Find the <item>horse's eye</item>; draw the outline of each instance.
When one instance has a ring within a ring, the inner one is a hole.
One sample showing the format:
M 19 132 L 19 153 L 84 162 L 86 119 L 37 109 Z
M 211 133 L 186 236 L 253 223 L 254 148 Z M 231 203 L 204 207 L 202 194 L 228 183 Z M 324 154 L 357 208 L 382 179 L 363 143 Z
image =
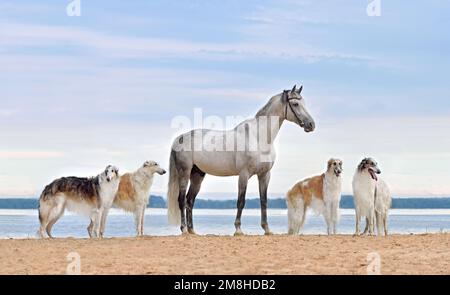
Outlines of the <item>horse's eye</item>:
M 294 107 L 298 107 L 299 104 L 297 102 L 293 102 L 292 104 Z

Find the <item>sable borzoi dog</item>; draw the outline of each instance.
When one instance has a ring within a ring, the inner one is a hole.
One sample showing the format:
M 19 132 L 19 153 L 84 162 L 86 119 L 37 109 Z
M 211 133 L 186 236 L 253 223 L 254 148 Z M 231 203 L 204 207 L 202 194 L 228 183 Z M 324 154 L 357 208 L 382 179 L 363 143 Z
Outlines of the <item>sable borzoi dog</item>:
M 352 185 L 353 187 L 354 200 L 356 213 L 356 224 L 355 235 L 359 235 L 360 231 L 360 221 L 361 217 L 366 217 L 366 226 L 363 234 L 374 235 L 374 224 L 376 221 L 378 235 L 382 235 L 384 229 L 384 235 L 388 235 L 387 217 L 388 219 L 388 211 L 391 206 L 391 194 L 389 188 L 386 183 L 376 175 L 382 173 L 375 160 L 371 158 L 364 158 L 358 166 L 358 167 L 354 176 Z
M 41 238 L 45 238 L 45 232 L 52 239 L 51 231 L 53 226 L 64 213 L 65 209 L 90 217 L 91 222 L 87 229 L 90 237 L 103 237 L 108 212 L 112 204 L 119 185 L 119 173 L 116 167 L 109 165 L 102 173 L 95 177 L 89 178 L 69 177 L 65 177 L 54 180 L 51 184 L 47 185 L 40 196 L 39 205 L 39 213 L 40 227 L 39 234 Z
M 121 176 L 118 190 L 114 201 L 114 205 L 125 210 L 126 211 L 133 212 L 135 217 L 136 230 L 137 236 L 144 236 L 144 220 L 145 212 L 149 199 L 149 195 L 154 173 L 162 175 L 167 172 L 159 166 L 155 161 L 146 161 L 138 170 L 132 173 L 127 173 Z
M 327 231 L 328 235 L 337 233 L 337 224 L 339 217 L 339 204 L 341 196 L 341 187 L 342 179 L 340 176 L 342 172 L 342 161 L 338 159 L 330 159 L 327 164 L 327 171 L 320 175 L 309 178 L 299 182 L 292 187 L 287 194 L 288 220 L 288 234 L 297 234 L 303 225 L 305 220 L 307 210 L 310 206 L 316 213 L 324 215 L 327 226 Z

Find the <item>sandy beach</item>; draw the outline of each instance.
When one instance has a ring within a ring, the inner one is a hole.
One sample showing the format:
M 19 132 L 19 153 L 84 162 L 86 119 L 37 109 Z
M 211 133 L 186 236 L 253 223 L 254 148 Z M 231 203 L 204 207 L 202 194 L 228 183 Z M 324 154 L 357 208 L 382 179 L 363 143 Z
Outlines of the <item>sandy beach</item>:
M 230 236 L 185 236 L 126 238 L 112 238 L 100 240 L 74 239 L 36 240 L 32 239 L 16 240 L 0 240 L 0 274 L 65 274 L 68 263 L 67 255 L 72 252 L 79 253 L 81 260 L 81 274 L 366 274 L 368 266 L 368 254 L 376 251 L 381 257 L 381 274 L 450 274 L 450 234 L 429 234 L 425 235 L 395 235 L 387 238 L 340 236 L 331 237 L 323 236 L 299 236 L 295 237 L 282 235 L 229 237 Z

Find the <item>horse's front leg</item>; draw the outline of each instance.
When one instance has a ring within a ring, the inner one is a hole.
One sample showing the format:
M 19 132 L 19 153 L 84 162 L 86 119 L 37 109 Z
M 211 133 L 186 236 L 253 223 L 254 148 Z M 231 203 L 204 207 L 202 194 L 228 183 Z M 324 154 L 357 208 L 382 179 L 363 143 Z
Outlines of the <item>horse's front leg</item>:
M 238 188 L 238 194 L 237 209 L 237 213 L 235 221 L 235 228 L 236 230 L 234 236 L 240 235 L 244 235 L 241 229 L 241 221 L 242 211 L 245 205 L 245 198 L 249 175 L 248 173 L 242 173 L 239 175 Z
M 269 235 L 272 234 L 270 231 L 267 220 L 267 194 L 268 186 L 270 179 L 270 171 L 269 171 L 264 174 L 258 175 L 259 185 L 260 198 L 261 214 L 261 225 L 265 232 L 265 235 Z

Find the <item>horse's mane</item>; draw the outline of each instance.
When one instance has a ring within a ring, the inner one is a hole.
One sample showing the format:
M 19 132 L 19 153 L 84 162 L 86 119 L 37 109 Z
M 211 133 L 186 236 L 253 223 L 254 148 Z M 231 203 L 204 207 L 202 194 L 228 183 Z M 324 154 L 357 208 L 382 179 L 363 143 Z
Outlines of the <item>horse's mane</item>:
M 270 98 L 270 100 L 256 113 L 255 117 L 263 116 L 267 116 L 268 112 L 270 108 L 270 107 L 279 96 L 279 94 L 276 95 Z

